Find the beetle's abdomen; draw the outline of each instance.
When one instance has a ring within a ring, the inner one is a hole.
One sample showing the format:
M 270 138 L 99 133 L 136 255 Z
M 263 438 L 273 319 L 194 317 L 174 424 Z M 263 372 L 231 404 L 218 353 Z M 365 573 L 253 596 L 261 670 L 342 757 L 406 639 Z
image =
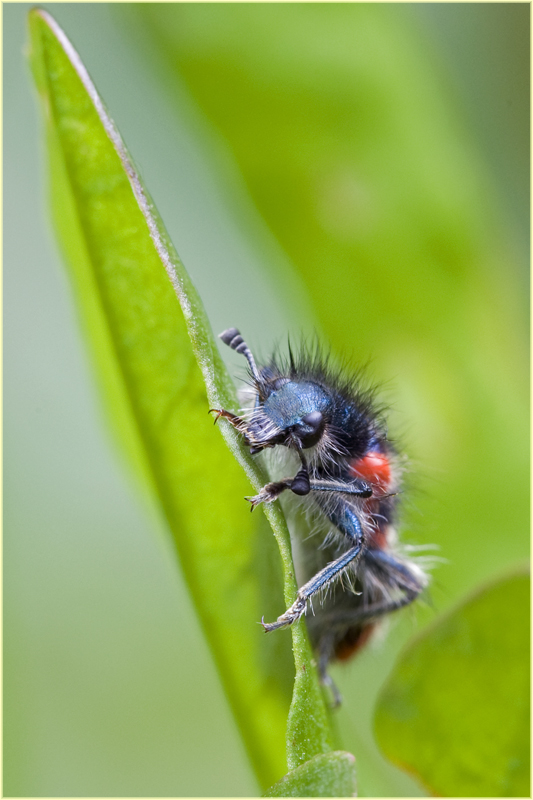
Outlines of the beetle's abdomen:
M 376 622 L 370 622 L 364 625 L 351 627 L 347 629 L 342 637 L 335 642 L 334 649 L 334 658 L 338 661 L 346 661 L 350 659 L 361 649 L 365 646 L 371 637 L 376 627 Z

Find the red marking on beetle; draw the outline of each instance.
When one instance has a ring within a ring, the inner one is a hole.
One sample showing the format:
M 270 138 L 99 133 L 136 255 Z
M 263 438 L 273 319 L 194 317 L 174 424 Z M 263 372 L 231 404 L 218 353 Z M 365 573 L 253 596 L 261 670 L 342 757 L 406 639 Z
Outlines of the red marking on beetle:
M 368 481 L 373 484 L 383 491 L 387 490 L 391 481 L 391 466 L 388 457 L 384 454 L 375 451 L 371 451 L 362 458 L 350 463 L 350 471 L 353 476 Z
M 388 546 L 387 528 L 377 528 L 369 532 L 369 546 L 376 549 L 385 550 Z
M 335 648 L 335 656 L 338 661 L 346 661 L 353 657 L 369 640 L 376 626 L 376 623 L 371 623 L 361 628 L 353 628 L 348 630 L 344 638 L 339 642 Z

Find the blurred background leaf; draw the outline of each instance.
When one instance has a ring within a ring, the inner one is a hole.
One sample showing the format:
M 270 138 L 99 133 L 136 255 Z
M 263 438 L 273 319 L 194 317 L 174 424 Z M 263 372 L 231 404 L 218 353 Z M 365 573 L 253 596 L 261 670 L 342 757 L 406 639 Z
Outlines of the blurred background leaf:
M 215 331 L 237 324 L 253 348 L 265 356 L 276 339 L 318 328 L 339 352 L 363 361 L 372 356 L 372 378 L 391 382 L 391 434 L 403 433 L 413 472 L 406 532 L 409 541 L 438 543 L 449 563 L 436 572 L 432 603 L 439 612 L 484 579 L 528 555 L 527 209 L 523 198 L 528 196 L 529 6 L 521 4 L 197 5 L 112 6 L 54 5 L 54 12 L 82 53 L 132 152 L 198 289 Z M 150 535 L 163 527 L 155 508 L 137 498 L 104 436 L 66 288 L 43 221 L 36 117 L 21 55 L 27 5 L 4 6 L 5 111 L 5 413 L 5 792 L 12 794 L 250 795 L 256 790 L 187 598 L 178 582 L 167 539 Z M 380 757 L 373 742 L 371 720 L 374 701 L 400 646 L 415 626 L 408 613 L 398 620 L 386 642 L 366 651 L 346 670 L 333 671 L 345 701 L 337 719 L 343 747 L 356 753 L 360 794 L 412 796 L 422 790 Z M 225 352 L 232 373 L 244 374 L 239 359 Z M 207 748 L 212 756 L 210 772 L 197 770 Z M 420 609 L 418 622 L 432 620 L 436 611 Z
M 394 761 L 420 777 L 434 795 L 449 797 L 527 797 L 530 789 L 530 619 L 530 575 L 520 575 L 506 578 L 479 592 L 443 618 L 406 649 L 380 695 L 376 715 L 377 737 L 385 753 Z

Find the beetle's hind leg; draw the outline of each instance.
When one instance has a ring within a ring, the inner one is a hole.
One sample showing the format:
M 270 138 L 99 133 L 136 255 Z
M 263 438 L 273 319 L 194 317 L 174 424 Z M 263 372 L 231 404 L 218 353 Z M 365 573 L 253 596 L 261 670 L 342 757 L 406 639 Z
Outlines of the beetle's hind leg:
M 361 625 L 365 626 L 409 605 L 416 600 L 428 585 L 428 576 L 415 564 L 405 561 L 394 554 L 378 548 L 369 548 L 364 551 L 365 568 L 381 571 L 381 585 L 386 589 L 381 598 L 352 609 L 332 610 L 322 615 L 320 619 L 321 627 L 328 631 L 328 638 L 335 642 L 342 632 Z M 335 658 L 335 643 L 329 650 L 329 658 Z M 322 641 L 318 648 L 322 652 Z

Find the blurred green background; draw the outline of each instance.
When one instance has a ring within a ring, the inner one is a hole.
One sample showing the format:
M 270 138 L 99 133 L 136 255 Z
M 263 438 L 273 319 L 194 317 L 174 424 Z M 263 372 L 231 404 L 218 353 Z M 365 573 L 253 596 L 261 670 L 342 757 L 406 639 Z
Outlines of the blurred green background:
M 357 755 L 362 795 L 411 795 L 422 792 L 412 781 L 382 761 L 371 739 L 373 702 L 400 646 L 415 629 L 478 584 L 528 557 L 528 496 L 529 4 L 264 4 L 140 4 L 47 4 L 77 48 L 128 145 L 179 252 L 202 297 L 215 332 L 236 324 L 254 349 L 264 354 L 287 333 L 318 329 L 338 352 L 372 363 L 371 376 L 383 382 L 393 405 L 391 433 L 401 433 L 412 463 L 414 489 L 406 513 L 409 541 L 438 543 L 448 563 L 436 570 L 432 606 L 393 624 L 389 638 L 334 675 L 346 700 L 337 718 L 344 747 Z M 58 258 L 45 207 L 44 148 L 29 73 L 23 57 L 27 4 L 4 4 L 4 240 L 5 496 L 4 515 L 4 795 L 21 796 L 247 796 L 258 791 L 175 563 L 173 551 L 157 509 L 148 506 L 110 442 L 64 272 Z M 225 352 L 234 373 L 243 365 Z

